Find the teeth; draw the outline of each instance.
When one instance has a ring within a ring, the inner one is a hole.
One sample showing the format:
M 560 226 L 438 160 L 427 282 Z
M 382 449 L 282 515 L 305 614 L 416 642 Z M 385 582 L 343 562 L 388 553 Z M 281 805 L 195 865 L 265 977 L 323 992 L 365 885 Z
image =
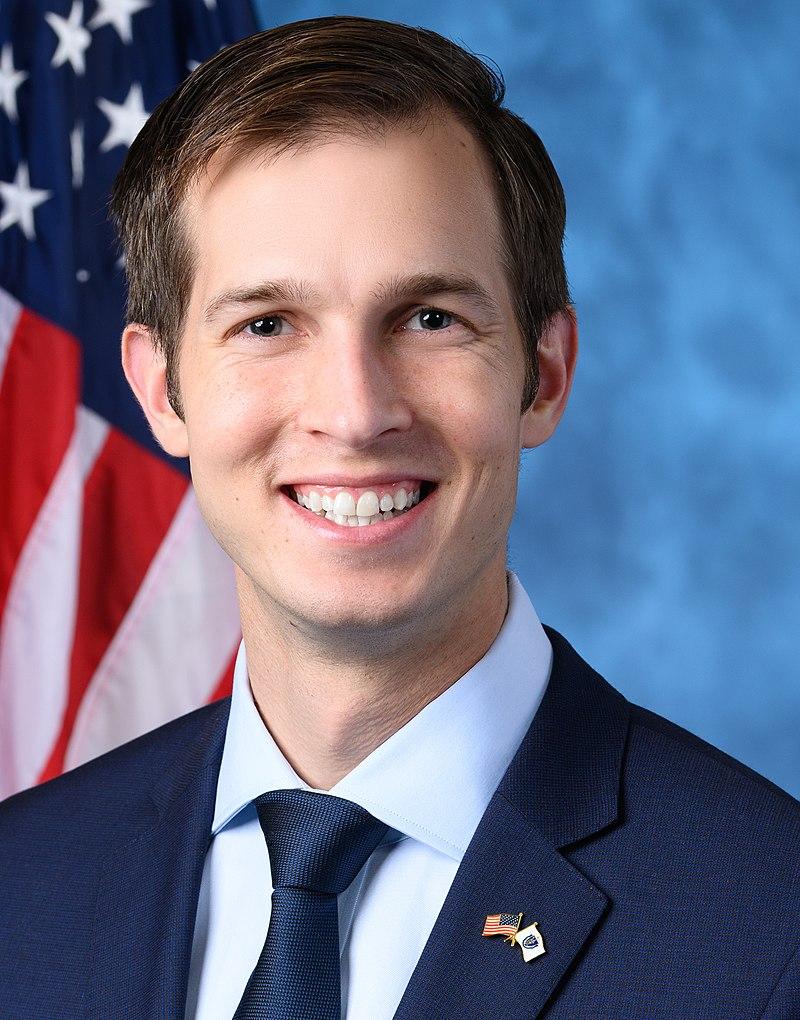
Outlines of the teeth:
M 371 490 L 362 493 L 357 502 L 349 492 L 338 492 L 335 497 L 312 490 L 306 494 L 293 491 L 294 497 L 299 504 L 310 511 L 343 527 L 367 526 L 385 520 L 389 520 L 416 505 L 420 500 L 420 489 L 408 491 L 401 488 L 393 495 L 384 491 L 380 496 Z
M 354 498 L 347 492 L 339 492 L 334 499 L 333 508 L 334 513 L 341 516 L 356 516 L 356 508 Z
M 379 512 L 379 502 L 378 497 L 374 491 L 367 491 L 360 496 L 356 508 L 356 513 L 359 518 L 366 518 L 367 520 Z

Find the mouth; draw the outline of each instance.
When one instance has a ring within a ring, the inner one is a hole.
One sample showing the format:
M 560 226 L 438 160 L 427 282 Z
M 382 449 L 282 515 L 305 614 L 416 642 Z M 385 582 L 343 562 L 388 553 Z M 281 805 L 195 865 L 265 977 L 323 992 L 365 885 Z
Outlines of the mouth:
M 325 485 L 302 483 L 282 486 L 282 491 L 308 513 L 318 518 L 322 518 L 341 528 L 374 526 L 405 515 L 419 503 L 425 500 L 436 489 L 436 483 L 425 480 L 408 478 L 365 486 Z

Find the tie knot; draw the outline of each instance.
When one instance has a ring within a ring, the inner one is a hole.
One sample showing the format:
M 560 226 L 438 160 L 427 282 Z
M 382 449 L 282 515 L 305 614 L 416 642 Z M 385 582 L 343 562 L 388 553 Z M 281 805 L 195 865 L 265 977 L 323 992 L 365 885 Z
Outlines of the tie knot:
M 254 801 L 268 849 L 274 888 L 289 886 L 337 895 L 349 886 L 388 829 L 388 825 L 378 820 L 358 805 L 333 795 L 303 790 L 277 790 L 263 794 Z

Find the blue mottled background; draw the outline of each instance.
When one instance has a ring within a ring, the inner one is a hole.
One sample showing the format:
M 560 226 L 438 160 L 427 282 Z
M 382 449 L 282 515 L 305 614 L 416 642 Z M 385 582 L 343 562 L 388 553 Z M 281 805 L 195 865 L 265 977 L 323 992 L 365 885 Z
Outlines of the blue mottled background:
M 800 306 L 800 5 L 792 2 L 657 0 L 584 2 L 549 0 L 490 3 L 326 3 L 310 2 L 256 3 L 263 27 L 328 14 L 358 14 L 430 27 L 498 63 L 507 81 L 507 104 L 529 121 L 543 138 L 564 183 L 568 204 L 567 266 L 581 326 L 582 352 L 570 407 L 553 441 L 524 457 L 518 513 L 512 531 L 511 558 L 544 621 L 562 631 L 588 660 L 631 699 L 664 714 L 736 756 L 800 797 L 800 684 L 798 680 L 800 454 L 800 370 L 796 321 Z

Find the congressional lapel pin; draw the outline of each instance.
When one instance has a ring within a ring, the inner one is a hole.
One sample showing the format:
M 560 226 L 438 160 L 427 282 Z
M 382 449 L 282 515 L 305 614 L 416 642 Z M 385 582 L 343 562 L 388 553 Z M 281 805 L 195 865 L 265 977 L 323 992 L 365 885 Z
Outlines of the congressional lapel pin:
M 482 936 L 504 935 L 506 941 L 520 946 L 524 961 L 528 962 L 546 953 L 543 937 L 537 926 L 539 922 L 534 922 L 523 929 L 519 927 L 523 916 L 521 912 L 517 914 L 496 914 L 487 916 L 485 921 Z

